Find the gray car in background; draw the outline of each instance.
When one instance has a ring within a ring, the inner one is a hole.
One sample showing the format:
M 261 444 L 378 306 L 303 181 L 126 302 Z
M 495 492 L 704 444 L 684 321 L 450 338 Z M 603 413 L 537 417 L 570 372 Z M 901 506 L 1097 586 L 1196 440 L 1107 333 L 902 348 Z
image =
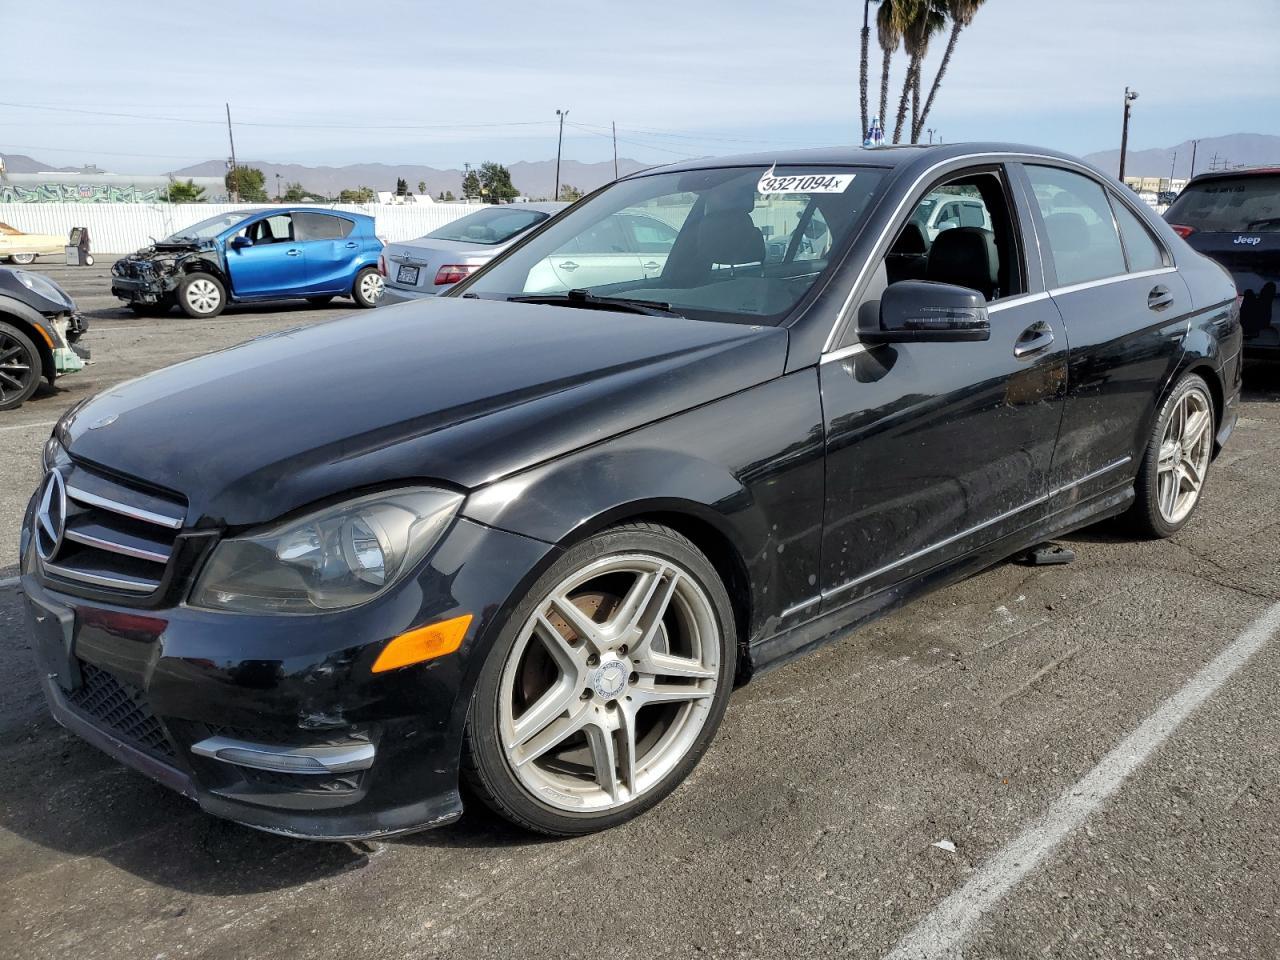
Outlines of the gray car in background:
M 541 202 L 493 206 L 457 219 L 416 240 L 388 244 L 383 251 L 385 290 L 379 305 L 392 304 L 437 295 L 444 292 L 505 250 L 531 229 L 569 205 L 563 202 Z

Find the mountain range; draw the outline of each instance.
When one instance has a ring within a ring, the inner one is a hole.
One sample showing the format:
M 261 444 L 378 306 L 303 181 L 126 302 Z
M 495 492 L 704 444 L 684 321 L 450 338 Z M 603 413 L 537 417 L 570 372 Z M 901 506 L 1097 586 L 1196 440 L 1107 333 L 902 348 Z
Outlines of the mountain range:
M 277 174 L 281 185 L 298 181 L 310 192 L 334 196 L 342 190 L 366 186 L 378 191 L 393 191 L 401 177 L 415 193 L 421 181 L 433 197 L 445 191 L 461 194 L 462 170 L 423 165 L 370 163 L 341 166 L 311 166 L 243 159 L 242 164 L 263 170 L 268 192 L 274 194 Z M 1242 133 L 1199 140 L 1196 149 L 1196 173 L 1226 166 L 1280 165 L 1280 136 Z M 1126 175 L 1153 177 L 1188 177 L 1191 167 L 1192 141 L 1185 141 L 1175 146 L 1128 151 Z M 556 161 L 520 161 L 508 165 L 515 187 L 526 197 L 550 197 L 554 191 Z M 566 159 L 561 164 L 560 181 L 588 192 L 614 179 L 614 162 L 586 163 Z M 7 170 L 12 173 L 79 172 L 81 167 L 55 167 L 22 154 L 3 154 Z M 175 177 L 221 177 L 225 172 L 225 162 L 219 158 L 172 171 Z M 1119 150 L 1111 150 L 1088 154 L 1084 158 L 1114 175 L 1118 171 Z M 618 175 L 626 175 L 651 165 L 620 157 L 617 163 Z

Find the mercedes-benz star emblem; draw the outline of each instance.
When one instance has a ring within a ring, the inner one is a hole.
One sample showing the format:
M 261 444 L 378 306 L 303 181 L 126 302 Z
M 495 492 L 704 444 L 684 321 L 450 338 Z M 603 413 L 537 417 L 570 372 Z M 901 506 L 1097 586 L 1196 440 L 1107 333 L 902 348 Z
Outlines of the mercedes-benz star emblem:
M 38 554 L 43 561 L 48 562 L 54 558 L 61 545 L 65 527 L 67 510 L 65 486 L 61 474 L 56 468 L 49 471 L 43 485 L 35 518 L 35 541 Z

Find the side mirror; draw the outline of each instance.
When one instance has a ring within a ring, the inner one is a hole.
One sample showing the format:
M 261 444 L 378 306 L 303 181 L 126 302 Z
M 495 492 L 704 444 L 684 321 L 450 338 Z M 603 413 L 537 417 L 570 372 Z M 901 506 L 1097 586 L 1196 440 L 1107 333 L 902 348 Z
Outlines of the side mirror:
M 913 280 L 897 282 L 886 287 L 881 297 L 878 317 L 864 318 L 858 328 L 859 342 L 870 344 L 902 342 L 950 342 L 987 341 L 990 337 L 990 326 L 985 299 L 978 291 L 949 284 Z
M 232 248 L 238 250 L 244 248 L 253 246 L 253 240 L 246 236 L 242 235 L 238 235 L 232 238 L 231 243 Z

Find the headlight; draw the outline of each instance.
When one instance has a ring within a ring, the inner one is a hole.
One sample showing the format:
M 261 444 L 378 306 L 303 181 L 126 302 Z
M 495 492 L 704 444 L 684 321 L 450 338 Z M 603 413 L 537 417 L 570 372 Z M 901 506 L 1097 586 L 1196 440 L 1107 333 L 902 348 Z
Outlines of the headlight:
M 57 285 L 40 275 L 17 269 L 14 273 L 22 284 L 38 295 L 57 303 L 71 303 L 70 299 Z
M 401 576 L 412 570 L 438 540 L 464 498 L 459 494 L 432 488 L 409 488 L 367 496 L 325 509 L 256 534 L 222 541 L 216 548 L 193 590 L 191 604 L 211 609 L 275 613 L 316 613 L 346 608 L 367 602 L 391 587 Z

